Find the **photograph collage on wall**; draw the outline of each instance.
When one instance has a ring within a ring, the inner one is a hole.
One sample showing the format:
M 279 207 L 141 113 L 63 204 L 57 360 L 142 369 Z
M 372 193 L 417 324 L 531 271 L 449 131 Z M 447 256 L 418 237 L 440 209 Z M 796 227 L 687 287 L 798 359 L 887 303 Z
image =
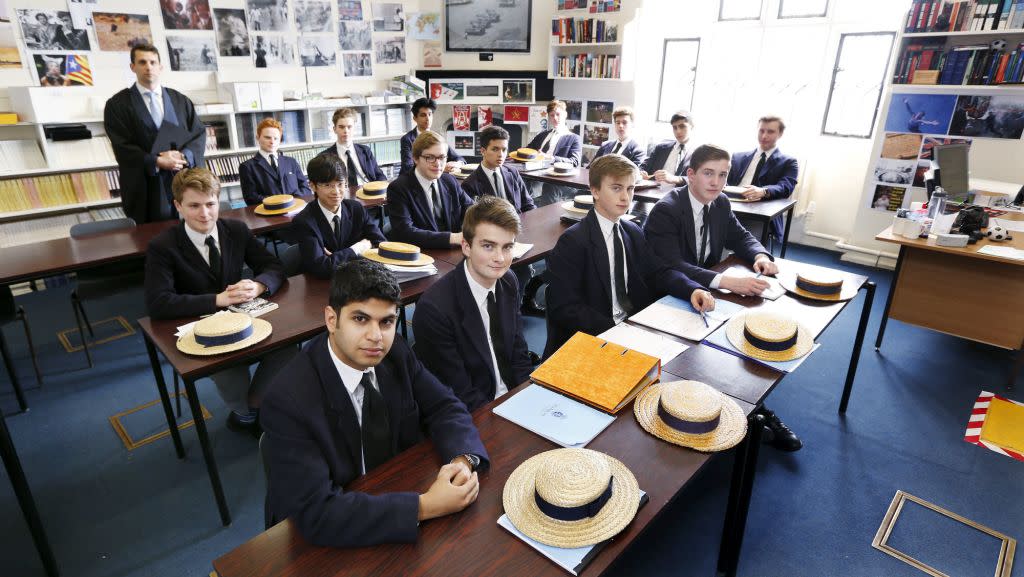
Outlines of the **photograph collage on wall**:
M 211 38 L 192 36 L 166 35 L 166 39 L 168 55 L 168 63 L 172 71 L 217 71 L 217 51 Z
M 309 35 L 305 36 L 301 36 L 298 46 L 301 66 L 310 67 L 335 66 L 336 62 L 336 50 L 337 44 L 333 35 Z
M 297 31 L 301 34 L 333 32 L 331 4 L 329 0 L 293 0 L 295 24 Z
M 251 52 L 249 35 L 246 23 L 244 9 L 224 9 L 214 8 L 214 18 L 216 23 L 218 52 L 219 56 L 249 56 Z
M 295 64 L 295 46 L 288 36 L 269 34 L 253 34 L 252 39 L 252 54 L 254 62 L 256 68 L 269 68 L 283 66 L 291 66 Z
M 441 38 L 441 20 L 439 12 L 423 12 L 410 14 L 408 22 L 409 28 L 409 37 L 415 40 L 434 42 L 440 42 Z
M 208 0 L 160 0 L 160 7 L 165 29 L 170 30 L 213 30 L 213 21 Z
M 597 148 L 609 138 L 615 136 L 612 121 L 612 114 L 614 107 L 614 101 L 565 99 L 559 99 L 566 104 L 566 124 L 572 132 L 580 136 L 584 147 L 583 154 L 593 156 Z
M 375 32 L 401 32 L 405 30 L 405 23 L 404 8 L 402 3 L 383 3 L 373 2 L 372 7 L 373 27 Z
M 386 36 L 374 38 L 374 52 L 377 64 L 402 64 L 406 62 L 406 48 L 404 36 Z
M 17 16 L 22 32 L 22 36 L 26 49 L 30 51 L 87 51 L 92 49 L 86 28 L 75 28 L 69 11 L 55 10 L 17 9 Z
M 88 56 L 83 54 L 33 54 L 33 60 L 40 86 L 49 87 L 94 86 Z
M 99 50 L 108 51 L 130 51 L 133 46 L 152 43 L 153 36 L 148 15 L 104 12 L 92 12 L 94 30 Z M 244 20 L 241 26 L 244 30 Z

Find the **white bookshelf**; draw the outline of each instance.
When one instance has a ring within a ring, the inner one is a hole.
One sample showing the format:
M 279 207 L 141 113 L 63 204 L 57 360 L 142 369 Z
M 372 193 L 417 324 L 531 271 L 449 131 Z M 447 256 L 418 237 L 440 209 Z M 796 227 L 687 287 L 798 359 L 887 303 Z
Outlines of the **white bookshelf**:
M 552 14 L 552 20 L 567 18 L 582 19 L 592 19 L 605 22 L 606 26 L 617 26 L 616 40 L 607 42 L 559 42 L 558 36 L 549 33 L 548 79 L 575 81 L 628 82 L 633 80 L 635 66 L 637 37 L 636 31 L 639 14 L 639 9 L 627 9 L 626 4 L 633 4 L 626 0 L 619 11 L 611 12 L 590 12 L 586 9 L 554 10 Z M 571 57 L 578 54 L 617 56 L 619 63 L 619 76 L 596 78 L 591 77 L 563 76 L 558 74 L 558 61 L 560 57 Z

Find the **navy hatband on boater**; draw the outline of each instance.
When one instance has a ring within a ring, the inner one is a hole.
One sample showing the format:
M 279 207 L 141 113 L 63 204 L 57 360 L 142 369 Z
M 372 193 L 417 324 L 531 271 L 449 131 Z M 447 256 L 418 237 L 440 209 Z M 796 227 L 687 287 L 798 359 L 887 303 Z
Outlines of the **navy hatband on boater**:
M 235 343 L 244 340 L 253 334 L 253 325 L 251 324 L 240 331 L 224 335 L 210 336 L 206 336 L 194 334 L 196 343 L 205 347 L 226 345 Z
M 278 210 L 288 208 L 294 205 L 295 201 L 294 197 L 290 197 L 286 202 L 270 204 L 264 202 L 263 206 L 265 210 Z
M 796 344 L 798 339 L 798 332 L 789 338 L 782 341 L 769 341 L 758 338 L 752 334 L 744 327 L 743 333 L 746 340 L 761 350 L 776 352 L 784 351 L 790 348 Z
M 563 507 L 552 504 L 543 499 L 536 490 L 534 491 L 535 502 L 542 513 L 549 517 L 563 521 L 576 521 L 596 516 L 603 507 L 610 499 L 613 493 L 613 485 L 614 477 L 611 477 L 607 487 L 604 492 L 593 501 L 579 506 L 571 507 Z
M 574 208 L 585 210 L 589 210 L 593 208 L 593 202 L 587 203 L 578 201 L 574 199 L 573 204 Z
M 798 276 L 796 280 L 796 286 L 801 289 L 815 294 L 826 295 L 841 293 L 842 285 L 830 286 L 824 286 L 813 284 L 802 279 Z
M 720 414 L 711 420 L 703 422 L 694 421 L 690 421 L 673 416 L 664 408 L 659 397 L 658 408 L 658 416 L 666 425 L 679 432 L 689 434 L 705 434 L 711 432 L 717 428 L 720 421 Z
M 405 252 L 389 250 L 378 245 L 378 256 L 395 260 L 408 261 L 412 262 L 418 260 L 419 256 L 419 252 Z

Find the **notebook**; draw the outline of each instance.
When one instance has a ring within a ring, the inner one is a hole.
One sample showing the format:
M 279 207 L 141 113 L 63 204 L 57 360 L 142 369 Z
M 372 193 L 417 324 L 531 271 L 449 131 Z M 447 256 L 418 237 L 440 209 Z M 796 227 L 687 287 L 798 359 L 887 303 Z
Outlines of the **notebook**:
M 494 413 L 563 447 L 583 448 L 615 420 L 614 416 L 605 413 L 551 390 L 535 384 L 530 384 L 521 391 L 510 397 L 493 409 Z
M 700 342 L 735 314 L 743 310 L 741 306 L 725 300 L 716 300 L 716 309 L 705 314 L 707 325 L 689 302 L 669 295 L 662 298 L 630 317 L 629 321 L 689 340 Z

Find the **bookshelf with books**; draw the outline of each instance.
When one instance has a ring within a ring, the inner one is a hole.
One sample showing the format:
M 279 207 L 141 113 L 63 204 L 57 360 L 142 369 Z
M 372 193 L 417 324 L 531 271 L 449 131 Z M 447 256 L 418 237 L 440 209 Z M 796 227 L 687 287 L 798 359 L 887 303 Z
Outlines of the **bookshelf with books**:
M 635 56 L 635 25 L 639 10 L 623 10 L 620 1 L 570 0 L 555 0 L 556 8 L 551 23 L 548 78 L 562 80 L 628 81 L 632 79 Z

